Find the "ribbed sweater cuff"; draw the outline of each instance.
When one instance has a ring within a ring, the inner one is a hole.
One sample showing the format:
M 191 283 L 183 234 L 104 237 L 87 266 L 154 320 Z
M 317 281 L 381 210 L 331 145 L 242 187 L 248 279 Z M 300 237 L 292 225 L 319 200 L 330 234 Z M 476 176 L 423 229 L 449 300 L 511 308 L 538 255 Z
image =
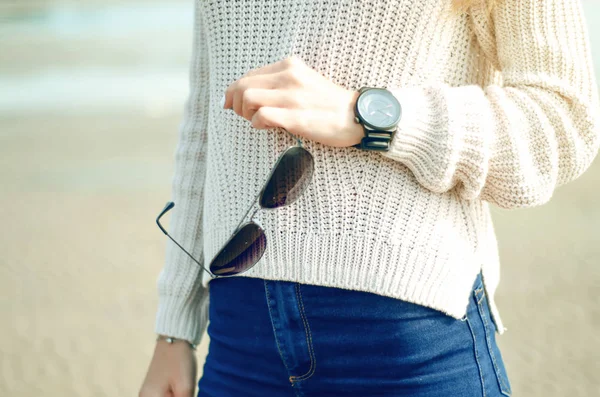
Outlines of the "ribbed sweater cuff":
M 385 156 L 401 162 L 411 169 L 416 176 L 424 175 L 427 180 L 434 179 L 436 165 L 433 161 L 436 157 L 435 153 L 440 151 L 440 143 L 443 143 L 442 137 L 435 137 L 439 127 L 435 125 L 436 115 L 435 104 L 422 87 L 406 87 L 390 90 L 399 101 L 402 108 L 402 117 L 391 144 L 390 151 L 381 153 Z
M 432 98 L 428 96 L 424 89 L 420 87 L 408 87 L 390 90 L 400 102 L 402 107 L 402 117 L 392 141 L 390 151 L 384 154 L 397 161 L 401 161 L 417 175 L 429 175 L 429 178 L 433 178 L 435 164 L 432 161 L 436 152 L 439 152 L 443 137 L 437 137 L 436 133 L 439 129 L 435 121 L 440 115 L 436 115 L 435 103 Z
M 187 340 L 195 344 L 199 343 L 207 326 L 208 320 L 208 290 L 204 287 L 200 287 L 196 294 L 190 297 L 178 296 L 159 296 L 159 302 L 155 324 L 155 333 L 161 334 Z
M 389 151 L 380 153 L 384 156 L 403 163 L 408 167 L 423 186 L 436 193 L 444 193 L 453 187 L 459 179 L 464 183 L 461 187 L 464 199 L 473 199 L 480 193 L 485 177 L 488 154 L 483 129 L 489 128 L 491 115 L 485 105 L 485 98 L 480 88 L 474 86 L 448 87 L 441 86 L 404 87 L 389 90 L 400 100 L 402 108 L 402 117 L 395 134 Z

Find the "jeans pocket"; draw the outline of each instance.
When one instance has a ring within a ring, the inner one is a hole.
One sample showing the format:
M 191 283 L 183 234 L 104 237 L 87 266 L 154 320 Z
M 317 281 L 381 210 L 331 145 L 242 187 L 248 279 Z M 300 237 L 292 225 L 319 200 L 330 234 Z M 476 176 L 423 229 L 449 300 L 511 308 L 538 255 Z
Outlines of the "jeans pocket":
M 499 387 L 503 395 L 511 396 L 512 392 L 506 369 L 498 346 L 495 339 L 495 326 L 491 318 L 491 315 L 483 284 L 479 284 L 473 291 L 474 296 L 477 303 L 477 309 L 480 319 L 483 324 L 483 328 L 485 335 L 485 340 L 487 347 Z

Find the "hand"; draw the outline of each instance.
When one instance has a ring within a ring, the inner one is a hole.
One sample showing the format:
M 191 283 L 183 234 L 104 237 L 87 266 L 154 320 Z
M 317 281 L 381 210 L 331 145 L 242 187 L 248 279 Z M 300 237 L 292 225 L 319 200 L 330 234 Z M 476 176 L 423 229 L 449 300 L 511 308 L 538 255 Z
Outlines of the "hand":
M 281 127 L 291 133 L 329 146 L 346 147 L 358 144 L 364 136 L 363 127 L 355 122 L 353 107 L 358 96 L 358 91 L 349 90 L 334 83 L 308 66 L 299 57 L 293 56 L 251 71 L 229 85 L 225 92 L 224 109 L 233 109 L 235 113 L 252 122 L 253 128 L 262 129 Z
M 154 354 L 150 363 L 149 368 L 139 393 L 139 397 L 193 397 L 196 387 L 197 365 L 197 360 L 194 352 L 185 341 L 180 341 L 170 344 L 163 340 L 156 341 Z

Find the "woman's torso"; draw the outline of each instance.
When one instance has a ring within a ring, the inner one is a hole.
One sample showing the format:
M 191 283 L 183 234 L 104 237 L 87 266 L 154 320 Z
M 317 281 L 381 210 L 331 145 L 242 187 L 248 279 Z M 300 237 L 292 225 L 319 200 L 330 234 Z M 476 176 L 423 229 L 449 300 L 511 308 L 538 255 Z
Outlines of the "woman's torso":
M 201 20 L 204 25 L 209 69 L 210 106 L 207 127 L 208 137 L 207 164 L 204 203 L 204 256 L 207 263 L 229 237 L 261 188 L 279 154 L 295 142 L 282 131 L 253 129 L 248 121 L 230 111 L 219 108 L 218 103 L 227 86 L 249 71 L 294 54 L 337 84 L 349 89 L 357 89 L 362 86 L 397 87 L 442 82 L 452 85 L 485 84 L 501 79 L 485 57 L 474 36 L 466 14 L 452 15 L 449 11 L 450 0 L 400 1 L 293 1 L 289 0 L 235 1 L 200 0 Z M 468 293 L 472 279 L 482 265 L 491 269 L 486 280 L 492 293 L 495 288 L 498 263 L 495 238 L 487 203 L 476 200 L 465 202 L 452 191 L 441 194 L 431 192 L 420 185 L 406 166 L 374 152 L 330 147 L 303 138 L 303 145 L 315 158 L 315 171 L 312 181 L 302 198 L 291 206 L 272 211 L 261 211 L 256 216 L 267 234 L 268 248 L 263 258 L 247 275 L 268 278 L 277 278 L 361 289 L 441 307 L 452 287 Z M 445 279 L 423 281 L 422 275 L 429 272 L 442 274 Z M 344 248 L 336 251 L 330 247 L 344 243 Z M 435 287 L 444 291 L 433 297 Z M 449 312 L 459 312 L 458 303 Z M 440 287 L 444 283 L 457 286 Z

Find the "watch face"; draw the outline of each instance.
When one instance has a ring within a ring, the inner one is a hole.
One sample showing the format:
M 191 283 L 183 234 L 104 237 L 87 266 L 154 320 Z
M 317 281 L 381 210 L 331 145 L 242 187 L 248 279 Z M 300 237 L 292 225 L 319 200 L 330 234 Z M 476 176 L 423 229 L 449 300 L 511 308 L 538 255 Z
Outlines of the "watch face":
M 388 91 L 384 89 L 373 88 L 366 91 L 359 96 L 357 103 L 358 111 L 364 122 L 373 128 L 378 129 L 388 129 L 394 127 L 400 119 L 401 113 L 401 108 L 398 100 Z

